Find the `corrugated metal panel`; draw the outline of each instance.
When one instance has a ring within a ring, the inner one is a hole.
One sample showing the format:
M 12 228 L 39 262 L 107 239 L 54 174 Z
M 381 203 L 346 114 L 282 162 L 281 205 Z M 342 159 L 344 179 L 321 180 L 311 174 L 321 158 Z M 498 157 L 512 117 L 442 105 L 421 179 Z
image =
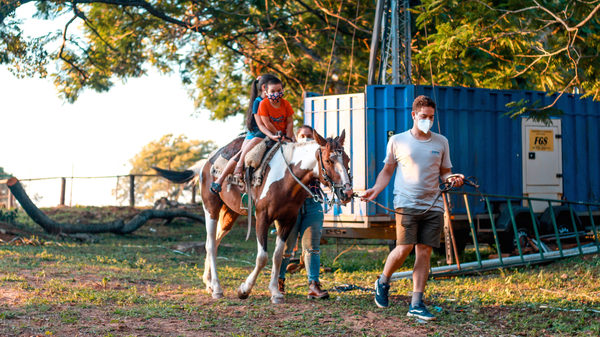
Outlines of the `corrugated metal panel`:
M 521 195 L 523 178 L 522 166 L 521 119 L 511 119 L 504 115 L 508 110 L 507 103 L 524 99 L 546 105 L 553 102 L 557 95 L 548 96 L 545 92 L 509 90 L 496 90 L 472 88 L 390 85 L 367 86 L 365 110 L 361 110 L 353 104 L 349 114 L 343 97 L 351 97 L 355 104 L 363 94 L 317 97 L 306 100 L 305 121 L 330 136 L 341 130 L 338 125 L 350 126 L 352 133 L 351 155 L 356 191 L 372 186 L 383 166 L 388 136 L 388 132 L 398 133 L 408 130 L 412 125 L 411 111 L 414 98 L 422 94 L 432 97 L 438 105 L 437 114 L 433 130 L 445 135 L 449 140 L 453 171 L 475 176 L 479 179 L 482 192 L 498 194 Z M 562 121 L 564 196 L 569 200 L 600 201 L 600 176 L 597 172 L 600 165 L 600 103 L 589 99 L 582 99 L 577 95 L 563 95 L 555 105 L 565 113 L 559 117 Z M 379 196 L 377 201 L 388 206 L 393 204 L 393 179 L 389 187 Z M 381 214 L 386 212 L 369 204 L 367 215 Z M 461 211 L 462 201 L 454 200 L 455 211 Z M 363 112 L 365 126 L 356 122 Z M 364 170 L 364 180 L 361 176 L 359 170 Z M 439 120 L 441 131 L 436 128 Z
M 600 103 L 594 101 L 590 98 L 580 100 L 573 95 L 566 95 L 565 99 L 561 98 L 556 106 L 564 111 L 565 115 L 561 117 L 562 121 L 563 157 L 563 182 L 565 199 L 579 201 L 600 201 L 600 149 L 599 145 L 600 137 Z
M 366 122 L 364 108 L 364 94 L 358 94 L 313 97 L 305 99 L 304 121 L 323 136 L 328 137 L 337 137 L 344 129 L 346 134 L 344 145 L 345 151 L 351 156 L 350 171 L 353 176 L 353 186 L 356 191 L 364 191 L 366 187 L 365 156 L 365 143 L 364 139 Z M 364 221 L 363 217 L 366 213 L 366 205 L 358 200 L 355 200 L 339 209 L 326 209 L 327 214 L 353 221 Z

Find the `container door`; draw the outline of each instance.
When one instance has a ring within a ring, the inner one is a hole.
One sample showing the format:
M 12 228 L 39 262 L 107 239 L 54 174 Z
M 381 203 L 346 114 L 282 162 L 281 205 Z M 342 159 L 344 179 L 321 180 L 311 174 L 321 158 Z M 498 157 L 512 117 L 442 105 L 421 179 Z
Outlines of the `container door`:
M 541 123 L 522 118 L 523 186 L 523 191 L 524 195 L 531 197 L 550 199 L 561 199 L 563 193 L 562 162 L 561 121 L 553 118 L 551 126 Z M 533 202 L 533 207 L 535 212 L 541 212 L 548 206 L 547 202 Z
M 353 187 L 355 192 L 360 193 L 367 189 L 366 182 L 366 157 L 365 134 L 366 127 L 365 110 L 365 97 L 364 93 L 311 97 L 305 98 L 304 105 L 304 123 L 311 126 L 324 137 L 338 137 L 344 129 L 345 135 L 344 149 L 350 157 L 350 170 L 353 177 Z M 365 226 L 366 203 L 354 198 L 350 203 L 343 206 L 325 209 L 325 221 L 346 221 L 361 222 L 360 226 Z M 328 193 L 331 198 L 330 190 L 324 189 Z

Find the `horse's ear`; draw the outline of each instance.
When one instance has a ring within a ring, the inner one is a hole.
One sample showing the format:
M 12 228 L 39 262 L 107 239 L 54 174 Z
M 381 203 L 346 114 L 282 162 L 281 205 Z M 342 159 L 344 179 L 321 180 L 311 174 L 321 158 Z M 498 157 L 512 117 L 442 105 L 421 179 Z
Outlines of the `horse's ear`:
M 321 146 L 326 146 L 327 142 L 326 141 L 323 137 L 319 135 L 317 131 L 313 129 L 313 137 L 316 142 Z
M 345 129 L 344 129 L 341 134 L 338 138 L 339 139 L 337 139 L 340 145 L 342 146 L 344 145 L 345 137 Z

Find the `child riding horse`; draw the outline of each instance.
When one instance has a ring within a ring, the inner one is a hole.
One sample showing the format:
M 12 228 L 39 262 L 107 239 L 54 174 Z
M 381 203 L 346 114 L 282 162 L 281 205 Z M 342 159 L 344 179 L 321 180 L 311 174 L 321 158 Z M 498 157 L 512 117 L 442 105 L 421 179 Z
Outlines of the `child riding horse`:
M 267 244 L 268 225 L 276 221 L 277 234 L 276 245 L 273 255 L 273 264 L 269 286 L 272 303 L 283 303 L 283 296 L 278 289 L 278 279 L 285 241 L 295 223 L 301 206 L 309 195 L 310 190 L 304 185 L 316 178 L 332 189 L 342 203 L 348 203 L 352 197 L 352 184 L 348 170 L 349 158 L 343 149 L 345 130 L 339 137 L 323 139 L 317 132 L 313 130 L 314 141 L 306 143 L 298 143 L 284 144 L 270 160 L 264 174 L 264 178 L 259 186 L 255 186 L 247 193 L 253 193 L 255 203 L 257 247 L 257 255 L 255 268 L 238 290 L 238 298 L 248 298 L 257 277 L 268 261 Z M 222 155 L 226 158 L 235 155 L 239 150 L 242 138 L 238 138 L 215 153 L 206 163 L 201 172 L 201 195 L 205 212 L 207 234 L 205 267 L 203 277 L 204 282 L 214 298 L 221 298 L 223 293 L 218 277 L 216 262 L 217 247 L 222 239 L 230 230 L 239 215 L 247 215 L 247 210 L 241 208 L 241 190 L 233 183 L 218 194 L 212 193 L 209 189 L 214 179 L 210 169 L 218 156 Z

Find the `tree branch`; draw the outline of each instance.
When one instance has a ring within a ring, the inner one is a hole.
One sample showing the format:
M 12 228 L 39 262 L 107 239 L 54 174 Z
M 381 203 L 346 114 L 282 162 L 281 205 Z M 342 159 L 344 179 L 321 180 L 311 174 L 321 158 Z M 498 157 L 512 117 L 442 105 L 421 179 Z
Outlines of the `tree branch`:
M 68 28 L 73 21 L 78 17 L 76 16 L 72 16 L 74 17 L 70 19 L 65 26 L 63 33 L 63 42 L 60 49 L 59 54 L 59 59 L 63 60 L 73 68 L 79 72 L 79 73 L 83 78 L 84 79 L 80 81 L 80 83 L 84 83 L 88 78 L 88 76 L 86 72 L 85 72 L 76 65 L 70 60 L 63 56 L 63 52 L 66 44 L 67 38 L 66 39 Z
M 91 24 L 89 20 L 82 11 L 77 8 L 76 5 L 76 1 L 73 5 L 73 9 L 76 16 L 82 19 L 86 25 L 102 42 L 112 50 L 115 52 L 120 54 L 120 52 L 104 39 L 95 28 Z
M 115 5 L 126 7 L 138 7 L 142 8 L 146 11 L 153 16 L 166 22 L 174 24 L 191 30 L 197 32 L 201 33 L 205 32 L 200 28 L 202 28 L 199 23 L 193 24 L 174 18 L 168 15 L 162 10 L 155 7 L 151 4 L 146 1 L 142 0 L 76 0 L 77 3 L 85 4 L 100 3 Z
M 355 23 L 339 14 L 336 14 L 332 12 L 328 9 L 323 6 L 319 1 L 315 1 L 315 3 L 320 10 L 329 16 L 331 16 L 337 19 L 345 22 L 349 25 L 356 30 L 369 34 L 373 33 L 372 32 L 366 29 L 357 26 Z

